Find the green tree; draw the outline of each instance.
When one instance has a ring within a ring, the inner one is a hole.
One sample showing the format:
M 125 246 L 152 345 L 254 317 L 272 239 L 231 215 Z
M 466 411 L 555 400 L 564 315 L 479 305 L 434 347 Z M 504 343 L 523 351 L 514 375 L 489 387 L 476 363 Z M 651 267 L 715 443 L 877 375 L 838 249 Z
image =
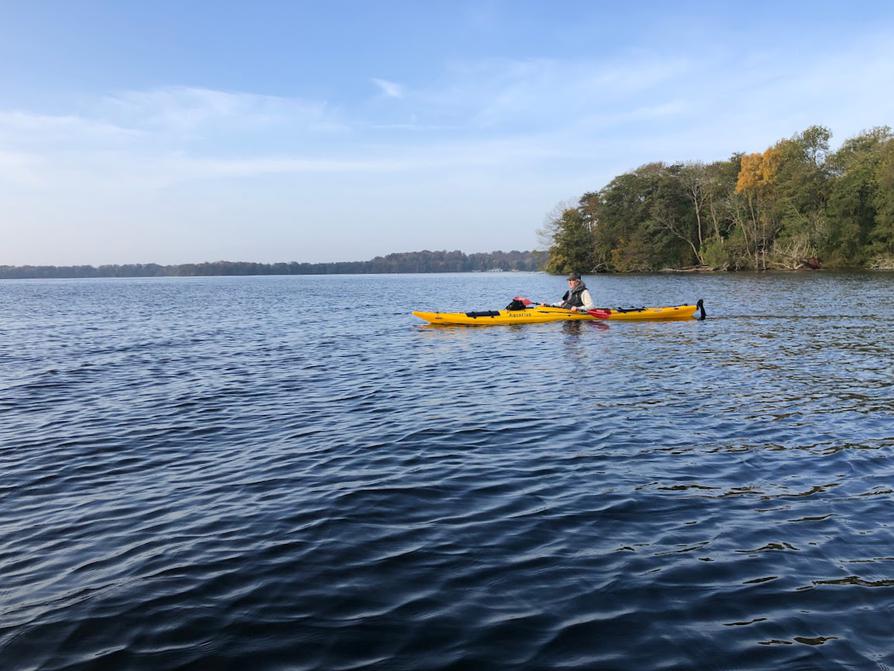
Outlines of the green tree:
M 689 261 L 680 256 L 681 234 L 688 230 L 689 217 L 682 184 L 678 178 L 679 166 L 669 167 L 662 163 L 650 163 L 642 166 L 611 181 L 599 194 L 599 208 L 594 237 L 596 261 L 607 269 L 621 272 L 654 270 L 667 265 L 686 265 Z
M 703 183 L 701 187 L 704 195 L 703 217 L 707 220 L 704 236 L 700 251 L 701 262 L 705 265 L 718 269 L 738 268 L 742 265 L 729 244 L 729 237 L 735 229 L 735 220 L 734 215 L 739 198 L 735 191 L 741 160 L 741 154 L 735 154 L 728 160 L 715 162 L 704 166 Z
M 894 210 L 894 140 L 890 136 L 889 129 L 889 138 L 880 143 L 878 150 L 878 164 L 876 170 L 876 181 L 877 189 L 874 199 L 874 203 L 876 210 L 876 222 L 871 234 L 871 238 L 874 253 L 888 257 L 884 262 L 885 267 L 894 267 Z
M 870 253 L 869 244 L 871 239 L 882 243 L 878 226 L 879 205 L 883 205 L 884 193 L 879 181 L 883 176 L 884 147 L 891 142 L 891 128 L 881 127 L 866 131 L 844 142 L 842 146 L 829 160 L 833 175 L 829 198 L 830 232 L 825 251 L 832 265 L 845 266 L 862 266 Z
M 815 257 L 828 240 L 829 235 L 826 213 L 826 204 L 829 188 L 829 171 L 826 163 L 831 135 L 829 130 L 821 126 L 813 126 L 788 140 L 784 140 L 776 145 L 780 158 L 775 178 L 775 191 L 772 209 L 778 222 L 777 236 L 773 243 L 773 262 L 784 267 L 798 267 L 807 257 Z
M 578 208 L 568 208 L 563 210 L 560 216 L 552 222 L 550 228 L 553 232 L 553 240 L 549 252 L 549 258 L 546 265 L 546 270 L 551 273 L 588 272 L 592 271 L 594 267 L 593 254 L 593 241 L 590 226 Z
M 695 262 L 702 265 L 700 251 L 703 241 L 703 235 L 700 212 L 704 199 L 702 195 L 702 178 L 700 169 L 690 170 L 680 165 L 670 165 L 655 175 L 655 185 L 646 230 L 654 234 L 654 239 L 661 244 L 661 254 L 654 260 L 660 264 L 675 266 L 687 266 Z

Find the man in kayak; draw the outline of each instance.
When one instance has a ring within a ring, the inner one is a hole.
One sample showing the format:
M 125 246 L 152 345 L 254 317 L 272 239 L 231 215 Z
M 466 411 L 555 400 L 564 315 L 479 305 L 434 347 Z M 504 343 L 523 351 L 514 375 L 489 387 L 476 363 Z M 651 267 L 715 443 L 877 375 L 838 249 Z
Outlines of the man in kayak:
M 595 309 L 591 294 L 583 282 L 579 273 L 570 273 L 567 279 L 569 289 L 563 296 L 561 302 L 552 303 L 551 306 L 565 308 L 574 311 Z

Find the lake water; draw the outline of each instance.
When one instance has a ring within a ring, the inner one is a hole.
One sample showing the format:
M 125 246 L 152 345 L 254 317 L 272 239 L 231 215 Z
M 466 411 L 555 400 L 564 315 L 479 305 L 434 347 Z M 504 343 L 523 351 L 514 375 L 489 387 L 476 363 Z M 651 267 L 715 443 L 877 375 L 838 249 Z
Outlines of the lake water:
M 502 308 L 516 294 L 555 301 L 565 290 L 564 279 L 540 274 L 493 274 L 20 281 L 0 282 L 0 668 L 19 669 L 682 669 L 888 669 L 894 661 L 894 274 L 647 275 L 586 277 L 598 305 L 676 305 L 705 298 L 708 320 L 662 323 L 559 323 L 491 328 L 427 327 L 409 314 L 412 309 L 468 310 Z

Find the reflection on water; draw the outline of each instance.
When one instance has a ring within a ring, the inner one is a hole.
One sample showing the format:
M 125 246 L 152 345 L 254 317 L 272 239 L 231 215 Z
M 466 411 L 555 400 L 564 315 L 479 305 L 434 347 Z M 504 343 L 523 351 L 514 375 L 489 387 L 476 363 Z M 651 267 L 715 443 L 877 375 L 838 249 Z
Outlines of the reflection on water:
M 573 322 L 490 328 L 427 328 L 408 314 L 413 309 L 493 309 L 516 295 L 550 296 L 563 290 L 561 278 L 521 272 L 476 275 L 98 280 L 5 282 L 0 287 L 0 653 L 3 669 L 160 668 L 439 669 L 454 668 L 737 668 L 878 668 L 894 665 L 890 611 L 894 586 L 894 543 L 890 523 L 894 476 L 894 276 L 825 274 L 595 277 L 587 281 L 599 304 L 679 304 L 705 297 L 709 320 L 661 323 Z

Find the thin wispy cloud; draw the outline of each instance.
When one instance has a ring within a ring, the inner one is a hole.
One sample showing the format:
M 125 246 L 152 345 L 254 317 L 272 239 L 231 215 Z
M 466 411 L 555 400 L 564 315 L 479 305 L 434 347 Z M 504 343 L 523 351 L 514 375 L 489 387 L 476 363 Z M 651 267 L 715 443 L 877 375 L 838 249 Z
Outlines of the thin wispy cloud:
M 667 59 L 656 54 L 628 58 L 617 62 L 559 60 L 555 59 L 502 59 L 452 64 L 439 79 L 434 80 L 414 94 L 411 101 L 419 110 L 423 123 L 437 121 L 445 125 L 454 125 L 460 121 L 471 130 L 506 133 L 566 126 L 584 118 L 623 112 L 652 105 L 645 97 L 656 94 L 665 97 L 671 82 L 685 78 L 692 65 L 683 59 Z
M 400 98 L 404 97 L 404 88 L 399 84 L 395 82 L 378 78 L 371 78 L 372 83 L 376 85 L 382 94 L 383 94 L 387 97 L 394 98 Z
M 17 110 L 0 110 L 0 140 L 8 145 L 25 145 L 38 142 L 56 146 L 60 143 L 67 144 L 73 142 L 84 143 L 96 146 L 109 142 L 114 142 L 136 138 L 142 133 L 138 129 L 124 127 L 101 119 L 84 117 L 74 114 L 54 115 L 36 112 Z
M 347 129 L 346 121 L 335 108 L 324 101 L 282 97 L 246 92 L 221 91 L 203 88 L 173 86 L 142 91 L 125 91 L 107 96 L 100 100 L 93 113 L 113 120 L 117 123 L 155 131 L 172 133 L 214 129 L 239 130 L 244 131 L 269 129 L 274 132 L 286 128 L 290 131 L 315 132 L 341 131 Z

